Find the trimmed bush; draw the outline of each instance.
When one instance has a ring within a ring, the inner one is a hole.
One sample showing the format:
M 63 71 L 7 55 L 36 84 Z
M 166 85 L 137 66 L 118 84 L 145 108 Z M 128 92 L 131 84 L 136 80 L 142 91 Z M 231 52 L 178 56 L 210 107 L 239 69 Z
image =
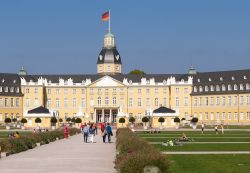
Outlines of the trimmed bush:
M 180 123 L 180 118 L 176 117 L 174 119 L 175 124 L 176 123 Z
M 191 120 L 192 123 L 196 124 L 198 122 L 198 118 L 197 117 L 193 117 Z
M 69 123 L 71 122 L 71 118 L 69 117 L 65 120 Z
M 74 116 L 71 120 L 71 121 L 74 125 L 76 122 L 75 123 L 76 119 Z
M 125 118 L 121 117 L 119 120 L 119 123 L 123 124 L 122 125 L 122 127 L 125 122 Z
M 117 132 L 116 136 L 117 136 L 116 146 L 118 153 L 115 163 L 116 165 L 116 169 L 122 173 L 137 173 L 143 172 L 143 169 L 147 166 L 153 166 L 158 167 L 161 171 L 163 173 L 167 173 L 168 171 L 169 165 L 169 161 L 167 157 L 161 154 L 159 150 L 155 149 L 152 145 L 148 144 L 145 140 L 139 137 L 130 130 L 127 128 L 123 129 L 118 129 Z
M 78 127 L 81 122 L 82 124 L 82 119 L 80 118 L 76 118 L 75 123 L 79 124 L 78 125 Z
M 36 122 L 38 127 L 38 124 L 42 122 L 41 118 L 37 117 L 35 120 L 35 124 Z
M 183 118 L 182 117 L 181 121 L 185 121 L 187 119 Z
M 141 119 L 143 120 L 141 121 L 145 123 L 145 127 L 147 122 L 149 122 L 149 118 L 145 116 Z
M 36 143 L 47 144 L 56 140 L 56 138 L 62 139 L 64 138 L 64 134 L 63 129 L 61 129 L 59 130 L 52 131 L 46 132 L 36 133 L 24 135 L 19 138 L 15 138 L 5 139 L 0 140 L 0 145 L 3 152 L 6 152 L 12 154 L 17 153 L 31 149 L 35 147 L 36 145 Z M 77 129 L 73 128 L 69 130 L 69 133 L 71 136 L 76 134 L 79 133 L 80 133 L 80 129 Z
M 52 126 L 55 126 L 57 122 L 57 118 L 55 117 L 51 117 L 51 120 L 50 121 Z
M 22 117 L 21 122 L 24 126 L 25 123 L 27 123 L 27 119 L 23 118 Z
M 164 121 L 166 120 L 162 117 L 159 117 L 158 122 L 161 123 L 162 126 L 162 123 L 166 122 Z
M 11 123 L 11 119 L 7 117 L 6 119 L 5 117 L 5 123 L 7 124 Z
M 135 122 L 135 118 L 134 117 L 130 117 L 129 120 L 129 122 L 133 124 Z
M 63 121 L 63 119 L 61 118 L 59 118 L 59 122 L 62 123 Z

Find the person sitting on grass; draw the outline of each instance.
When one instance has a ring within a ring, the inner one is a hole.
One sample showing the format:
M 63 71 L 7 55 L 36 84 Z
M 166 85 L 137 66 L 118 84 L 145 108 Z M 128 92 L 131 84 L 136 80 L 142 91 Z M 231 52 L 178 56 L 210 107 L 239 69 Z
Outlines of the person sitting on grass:
M 20 136 L 19 132 L 16 131 L 14 135 L 15 138 L 20 138 Z
M 182 135 L 179 139 L 179 141 L 189 141 L 189 139 L 184 132 L 183 134 L 182 132 Z

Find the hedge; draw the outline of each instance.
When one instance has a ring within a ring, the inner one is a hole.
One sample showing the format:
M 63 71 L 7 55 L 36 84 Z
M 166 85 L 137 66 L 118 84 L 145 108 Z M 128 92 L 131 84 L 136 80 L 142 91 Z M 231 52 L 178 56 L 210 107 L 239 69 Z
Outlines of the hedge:
M 143 172 L 144 168 L 148 166 L 158 167 L 161 171 L 162 173 L 166 173 L 168 172 L 169 164 L 170 163 L 167 157 L 161 154 L 160 151 L 155 148 L 151 145 L 149 144 L 143 139 L 139 137 L 130 130 L 131 129 L 126 128 L 122 128 L 117 130 L 117 138 L 116 143 L 117 155 L 115 163 L 117 171 L 121 173 L 139 173 Z
M 63 129 L 59 129 L 54 131 L 44 132 L 37 133 L 24 135 L 19 138 L 15 138 L 5 139 L 0 140 L 0 144 L 2 152 L 5 152 L 11 154 L 18 153 L 36 147 L 36 143 L 40 143 L 41 145 L 46 144 L 47 144 L 56 140 L 57 138 L 61 139 L 65 138 L 64 137 Z M 79 133 L 80 133 L 80 129 L 71 128 L 69 132 L 69 133 L 71 136 L 76 134 Z

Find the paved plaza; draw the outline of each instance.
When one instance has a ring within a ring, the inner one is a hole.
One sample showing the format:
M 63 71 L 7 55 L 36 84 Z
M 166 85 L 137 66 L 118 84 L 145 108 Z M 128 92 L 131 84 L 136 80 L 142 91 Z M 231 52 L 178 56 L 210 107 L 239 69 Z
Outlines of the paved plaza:
M 12 155 L 6 158 L 0 159 L 0 172 L 3 173 L 63 173 L 115 173 L 114 165 L 115 155 L 115 137 L 112 138 L 113 144 L 103 144 L 102 140 L 100 135 L 95 136 L 96 143 L 84 143 L 82 134 L 70 137 L 70 139 L 66 140 L 65 139 L 54 142 L 47 145 L 44 145 L 28 151 L 17 154 Z

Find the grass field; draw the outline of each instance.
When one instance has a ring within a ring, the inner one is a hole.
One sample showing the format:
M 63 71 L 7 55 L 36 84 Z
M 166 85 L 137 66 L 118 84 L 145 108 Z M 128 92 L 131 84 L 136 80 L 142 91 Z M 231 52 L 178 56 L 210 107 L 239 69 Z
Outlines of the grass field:
M 250 167 L 250 155 L 168 155 L 170 156 L 166 156 L 171 160 L 170 173 L 249 173 Z
M 169 151 L 167 152 L 176 151 L 174 152 L 183 151 L 220 151 L 250 151 L 250 143 L 208 143 L 211 142 L 250 142 L 250 131 L 226 131 L 225 134 L 217 134 L 213 131 L 208 131 L 203 134 L 199 131 L 170 131 L 166 132 L 162 132 L 159 134 L 152 134 L 140 132 L 137 133 L 139 136 L 150 142 L 163 142 L 181 137 L 184 132 L 189 139 L 193 141 L 190 143 L 183 143 L 182 146 L 164 146 L 160 144 L 152 144 L 161 151 Z M 191 155 L 170 155 L 165 156 L 171 160 L 170 172 L 173 173 L 239 173 L 248 173 L 250 169 L 250 155 L 246 154 L 235 154 L 223 155 L 219 154 Z M 204 143 L 195 143 L 197 142 L 206 142 Z
M 14 131 L 0 131 L 0 139 L 7 138 L 9 137 L 7 136 L 11 133 L 16 132 Z M 24 135 L 31 133 L 31 131 L 19 131 L 19 132 L 21 136 Z

